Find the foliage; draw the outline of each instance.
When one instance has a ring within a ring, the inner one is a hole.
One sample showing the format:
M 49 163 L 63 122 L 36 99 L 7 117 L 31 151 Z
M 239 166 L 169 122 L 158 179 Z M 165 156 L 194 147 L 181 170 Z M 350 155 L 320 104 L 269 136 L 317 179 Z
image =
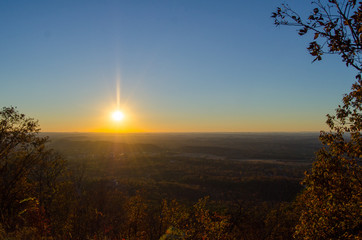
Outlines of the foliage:
M 323 1 L 319 0 L 312 2 L 316 7 L 305 21 L 285 3 L 272 14 L 276 25 L 287 25 L 299 27 L 299 35 L 304 35 L 311 31 L 315 36 L 308 49 L 311 55 L 315 57 L 314 61 L 321 60 L 324 53 L 337 53 L 342 57 L 342 61 L 358 70 L 357 81 L 352 87 L 352 91 L 344 96 L 342 106 L 337 107 L 335 116 L 327 115 L 327 123 L 331 131 L 320 133 L 320 138 L 323 148 L 318 151 L 311 171 L 307 173 L 303 182 L 306 188 L 296 201 L 300 204 L 301 212 L 299 222 L 296 227 L 295 237 L 299 239 L 360 239 L 362 234 L 362 211 L 361 174 L 362 140 L 361 134 L 362 128 L 362 97 L 361 64 L 360 53 L 362 49 L 362 2 L 351 0 L 342 1 L 334 0 Z
M 266 217 L 264 221 L 265 225 L 266 233 L 266 237 L 263 238 L 269 240 L 284 239 L 290 239 L 293 234 L 300 215 L 299 216 L 301 209 L 296 202 L 286 203 L 285 202 L 279 204 L 273 209 L 268 212 Z
M 36 229 L 40 235 L 48 234 L 46 218 L 44 208 L 49 200 L 55 196 L 53 192 L 56 180 L 61 170 L 61 157 L 55 157 L 54 153 L 44 147 L 49 138 L 39 136 L 39 127 L 38 122 L 31 118 L 27 118 L 24 114 L 20 114 L 14 107 L 4 107 L 0 113 L 0 223 L 6 231 L 11 232 L 22 226 Z M 51 168 L 59 164 L 59 167 Z M 50 166 L 44 168 L 45 164 Z
M 305 20 L 297 13 L 286 4 L 284 4 L 271 14 L 276 26 L 283 25 L 295 26 L 299 28 L 299 35 L 304 35 L 309 32 L 313 32 L 313 41 L 311 41 L 307 49 L 311 55 L 315 57 L 314 61 L 318 61 L 322 60 L 322 55 L 326 53 L 339 54 L 347 66 L 352 66 L 362 72 L 361 61 L 359 54 L 362 49 L 362 3 L 355 0 L 337 1 L 339 0 L 317 0 L 312 2 L 315 6 L 312 12 L 306 20 Z
M 127 215 L 125 223 L 125 226 L 127 239 L 146 239 L 146 228 L 147 224 L 145 222 L 147 218 L 147 206 L 144 200 L 138 193 L 137 195 L 133 196 L 127 200 L 125 208 L 127 209 Z
M 362 138 L 361 134 L 362 126 L 362 83 L 360 79 L 358 82 L 353 85 L 352 91 L 343 98 L 344 106 L 339 106 L 336 112 L 336 116 L 328 116 L 327 123 L 331 129 L 330 132 L 321 132 L 320 139 L 324 146 L 317 154 L 317 158 L 310 173 L 307 173 L 303 183 L 307 186 L 302 196 L 300 196 L 299 201 L 303 206 L 303 210 L 301 215 L 299 224 L 297 226 L 296 237 L 300 238 L 309 239 L 317 236 L 322 239 L 358 239 L 361 237 L 362 217 L 362 211 L 361 207 L 362 201 L 362 185 L 361 178 L 362 170 L 361 166 L 362 152 Z
M 229 218 L 210 211 L 206 206 L 208 201 L 209 197 L 205 197 L 198 200 L 191 209 L 186 209 L 181 206 L 175 201 L 172 201 L 169 205 L 165 200 L 163 203 L 163 208 L 162 212 L 166 225 L 169 225 L 167 231 L 160 239 L 206 239 L 204 240 L 213 239 L 231 239 L 228 232 Z
M 26 118 L 24 114 L 19 114 L 14 107 L 9 108 L 3 108 L 0 112 L 0 216 L 0 220 L 6 229 L 14 228 L 19 220 L 21 221 L 19 214 L 24 211 L 21 201 L 31 196 L 31 186 L 28 181 L 29 174 L 34 167 L 41 161 L 41 157 L 47 138 L 38 137 L 39 128 L 37 122 L 30 118 Z

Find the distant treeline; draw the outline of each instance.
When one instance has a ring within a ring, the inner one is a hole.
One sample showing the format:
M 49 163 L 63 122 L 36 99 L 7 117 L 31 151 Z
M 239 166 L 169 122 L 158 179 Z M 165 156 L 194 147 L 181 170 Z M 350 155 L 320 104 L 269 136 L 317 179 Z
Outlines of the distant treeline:
M 80 149 L 88 149 L 92 151 L 114 151 L 127 153 L 138 152 L 168 152 L 211 154 L 229 159 L 270 159 L 293 160 L 310 160 L 314 157 L 314 153 L 322 146 L 318 140 L 318 134 L 312 133 L 291 133 L 281 134 L 263 133 L 217 134 L 201 134 L 191 133 L 189 134 L 130 134 L 129 138 L 124 136 L 118 138 L 111 134 L 85 134 L 79 135 L 75 134 L 53 134 L 53 138 L 52 147 L 63 152 L 73 154 Z

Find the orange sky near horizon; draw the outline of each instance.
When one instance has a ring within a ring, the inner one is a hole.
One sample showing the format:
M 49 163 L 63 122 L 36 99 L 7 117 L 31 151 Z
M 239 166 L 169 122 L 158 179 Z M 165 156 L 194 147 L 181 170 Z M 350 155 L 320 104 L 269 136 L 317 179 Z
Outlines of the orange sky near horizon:
M 293 28 L 276 28 L 270 15 L 283 1 L 162 1 L 156 3 L 152 1 L 111 1 L 43 1 L 39 2 L 27 1 L 0 1 L 0 16 L 2 20 L 0 44 L 0 107 L 16 106 L 19 112 L 38 120 L 43 132 L 295 132 L 318 131 L 326 129 L 326 114 L 334 114 L 336 108 L 341 102 L 344 93 L 349 92 L 356 75 L 355 69 L 346 67 L 338 55 L 326 56 L 322 61 L 311 64 L 314 58 L 306 49 L 314 36 L 299 36 Z M 308 17 L 314 6 L 302 1 L 290 0 L 291 6 Z M 125 118 L 119 122 L 112 121 L 111 114 L 116 109 L 124 110 Z
M 124 118 L 120 121 L 115 121 L 112 117 L 113 110 L 108 109 L 94 117 L 90 116 L 69 117 L 65 116 L 62 120 L 50 118 L 47 116 L 39 122 L 43 132 L 94 132 L 117 133 L 159 132 L 250 132 L 317 132 L 321 130 L 326 130 L 326 125 L 322 119 L 318 122 L 313 119 L 300 119 L 300 124 L 296 118 L 292 121 L 288 118 L 277 118 L 269 117 L 267 121 L 264 117 L 257 118 L 245 116 L 241 121 L 238 117 L 234 119 L 225 117 L 221 121 L 220 118 L 214 119 L 203 119 L 199 118 L 190 120 L 181 118 L 176 120 L 170 116 L 166 119 L 164 115 L 157 117 L 138 114 L 129 110 L 124 111 Z

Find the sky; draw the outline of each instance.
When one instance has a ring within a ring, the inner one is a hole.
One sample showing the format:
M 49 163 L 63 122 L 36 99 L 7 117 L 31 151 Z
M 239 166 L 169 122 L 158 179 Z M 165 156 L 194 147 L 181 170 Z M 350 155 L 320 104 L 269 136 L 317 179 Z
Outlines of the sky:
M 350 90 L 356 72 L 343 64 L 338 56 L 327 56 L 320 62 L 312 63 L 313 57 L 305 50 L 312 36 L 300 37 L 294 27 L 274 27 L 271 13 L 284 1 L 274 0 L 244 1 L 183 0 L 145 1 L 114 0 L 42 1 L 1 0 L 0 8 L 0 107 L 16 106 L 18 111 L 39 120 L 42 131 L 47 132 L 291 132 L 318 131 L 325 128 L 326 113 L 333 114 L 334 110 L 341 102 L 342 96 Z M 307 1 L 289 0 L 289 5 L 304 15 L 314 7 Z M 124 121 L 116 122 L 111 119 L 111 112 L 120 108 L 125 116 Z

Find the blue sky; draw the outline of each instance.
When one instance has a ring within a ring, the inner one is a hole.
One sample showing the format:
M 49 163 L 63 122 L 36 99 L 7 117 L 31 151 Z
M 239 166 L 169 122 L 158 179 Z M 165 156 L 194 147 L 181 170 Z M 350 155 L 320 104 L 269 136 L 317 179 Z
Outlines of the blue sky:
M 187 131 L 232 131 L 318 131 L 325 127 L 325 114 L 332 113 L 339 103 L 344 93 L 348 92 L 354 80 L 355 71 L 344 66 L 338 56 L 326 56 L 322 62 L 312 63 L 313 58 L 308 55 L 306 48 L 310 37 L 300 37 L 292 27 L 274 27 L 271 12 L 283 2 L 266 0 L 256 1 L 106 1 L 0 1 L 0 106 L 17 106 L 19 111 L 39 120 L 43 131 L 111 131 L 115 130 L 164 132 Z M 120 105 L 126 116 L 125 122 L 116 124 L 110 121 L 109 115 L 117 106 L 117 81 L 120 82 Z M 288 3 L 298 11 L 304 13 L 313 8 L 308 1 L 293 0 Z

